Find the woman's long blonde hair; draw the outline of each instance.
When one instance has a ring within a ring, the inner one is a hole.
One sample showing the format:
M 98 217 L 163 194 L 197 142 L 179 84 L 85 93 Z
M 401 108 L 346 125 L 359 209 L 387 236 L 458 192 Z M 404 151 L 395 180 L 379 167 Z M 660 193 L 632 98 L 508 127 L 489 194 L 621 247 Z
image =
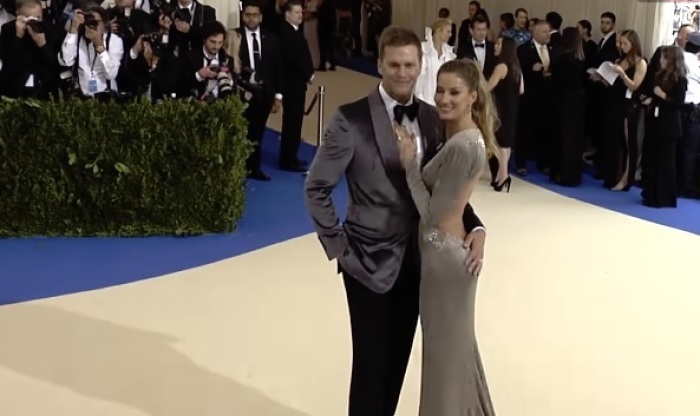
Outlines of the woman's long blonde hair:
M 487 89 L 487 83 L 478 64 L 474 61 L 470 59 L 459 59 L 446 62 L 441 66 L 438 72 L 438 77 L 442 74 L 454 74 L 464 81 L 467 88 L 471 91 L 476 91 L 477 97 L 471 108 L 472 119 L 480 130 L 484 139 L 487 151 L 490 156 L 496 154 L 498 147 L 495 135 L 500 123 L 498 117 L 496 108 L 491 94 Z

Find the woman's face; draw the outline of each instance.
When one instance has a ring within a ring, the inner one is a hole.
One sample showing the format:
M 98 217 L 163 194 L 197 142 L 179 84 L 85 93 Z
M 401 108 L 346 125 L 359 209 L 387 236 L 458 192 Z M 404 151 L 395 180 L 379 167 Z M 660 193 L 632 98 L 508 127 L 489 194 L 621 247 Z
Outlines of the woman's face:
M 476 100 L 478 92 L 470 90 L 463 79 L 456 74 L 452 73 L 443 73 L 438 76 L 435 100 L 439 113 L 440 120 L 447 121 L 456 120 L 463 117 L 471 111 L 471 106 Z
M 500 56 L 502 48 L 503 40 L 503 38 L 499 38 L 495 44 L 494 53 L 496 56 Z
M 529 19 L 528 14 L 522 11 L 521 11 L 515 16 L 516 18 L 516 27 L 520 29 L 524 29 L 525 28 L 527 24 Z
M 442 26 L 442 27 L 436 32 L 437 40 L 443 43 L 447 43 L 451 37 L 452 35 L 452 29 L 450 24 Z
M 621 52 L 625 55 L 629 53 L 632 47 L 632 45 L 630 41 L 627 37 L 628 36 L 621 36 L 620 39 L 620 48 Z

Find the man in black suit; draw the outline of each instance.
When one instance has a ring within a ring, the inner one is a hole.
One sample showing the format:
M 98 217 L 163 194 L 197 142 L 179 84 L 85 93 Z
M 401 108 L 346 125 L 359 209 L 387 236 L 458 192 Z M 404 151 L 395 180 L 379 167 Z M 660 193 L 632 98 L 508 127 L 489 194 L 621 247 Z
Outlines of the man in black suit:
M 58 92 L 58 50 L 55 42 L 54 31 L 43 20 L 43 12 L 41 3 L 37 0 L 18 0 L 17 5 L 17 18 L 4 24 L 1 29 L 0 42 L 0 61 L 2 65 L 0 72 L 0 93 L 9 97 L 18 98 L 28 97 L 45 98 Z
M 474 0 L 469 2 L 468 7 L 468 13 L 469 17 L 461 22 L 460 27 L 458 32 L 457 43 L 458 49 L 462 45 L 468 44 L 471 38 L 471 21 L 479 10 L 481 10 L 481 4 L 477 1 Z
M 247 139 L 255 145 L 255 149 L 247 161 L 248 177 L 256 180 L 267 181 L 271 179 L 262 169 L 262 152 L 261 147 L 267 121 L 270 113 L 279 111 L 283 97 L 282 93 L 283 69 L 278 42 L 275 36 L 262 29 L 260 25 L 263 19 L 262 7 L 258 0 L 245 0 L 241 16 L 244 27 L 236 29 L 241 37 L 241 46 L 239 50 L 241 64 L 243 68 L 251 68 L 254 72 L 254 82 L 261 85 L 262 89 L 254 92 L 244 115 L 249 122 Z
M 553 144 L 551 111 L 553 98 L 553 91 L 550 66 L 557 56 L 557 49 L 549 44 L 551 28 L 547 22 L 543 20 L 537 22 L 533 29 L 533 40 L 518 47 L 518 58 L 523 74 L 525 89 L 519 106 L 518 125 L 518 139 L 516 143 L 516 163 L 517 173 L 522 176 L 527 176 L 527 161 L 532 157 L 536 160 L 538 169 L 547 173 L 551 165 L 551 151 Z
M 561 28 L 563 21 L 562 17 L 558 12 L 552 11 L 546 14 L 545 19 L 549 24 L 551 28 L 550 36 L 550 40 L 549 44 L 556 48 L 560 48 L 562 45 L 562 41 Z
M 209 96 L 217 97 L 219 92 L 217 78 L 219 72 L 232 72 L 234 68 L 234 61 L 232 57 L 226 53 L 223 47 L 227 35 L 227 31 L 223 24 L 217 21 L 211 21 L 203 25 L 199 31 L 203 37 L 204 41 L 204 45 L 190 52 L 185 59 L 184 71 L 186 71 L 182 78 L 187 84 L 192 95 L 200 99 L 204 100 Z
M 306 99 L 307 88 L 314 75 L 314 68 L 308 44 L 300 28 L 303 18 L 303 9 L 299 0 L 289 0 L 284 7 L 286 22 L 280 27 L 279 38 L 281 52 L 283 73 L 283 116 L 279 165 L 282 170 L 293 172 L 306 172 L 305 163 L 298 159 L 297 155 L 301 141 L 301 137 Z
M 170 50 L 175 52 L 175 55 L 181 57 L 188 56 L 190 51 L 194 51 L 201 48 L 204 37 L 202 33 L 202 29 L 205 24 L 209 22 L 216 21 L 216 10 L 210 6 L 204 5 L 195 0 L 172 0 L 168 7 L 176 12 L 170 14 L 164 14 L 162 10 L 156 12 L 160 26 L 169 30 L 169 40 Z M 185 19 L 179 19 L 180 15 Z
M 485 77 L 488 79 L 492 73 L 495 66 L 495 46 L 493 42 L 486 40 L 489 29 L 489 22 L 482 14 L 476 14 L 471 20 L 471 38 L 464 43 L 459 43 L 457 51 L 457 55 L 458 59 L 468 58 L 477 61 L 480 66 Z
M 617 47 L 617 41 L 615 29 L 616 17 L 612 12 L 606 12 L 601 15 L 600 29 L 603 34 L 603 36 L 599 42 L 597 66 L 607 61 L 613 63 L 620 58 L 620 52 Z

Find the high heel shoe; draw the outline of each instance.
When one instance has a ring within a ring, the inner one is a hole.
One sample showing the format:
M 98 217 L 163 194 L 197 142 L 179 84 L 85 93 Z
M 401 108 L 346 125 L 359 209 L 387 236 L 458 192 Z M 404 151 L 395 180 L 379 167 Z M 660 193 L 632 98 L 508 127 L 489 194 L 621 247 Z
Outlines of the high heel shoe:
M 493 187 L 496 192 L 502 192 L 505 187 L 507 193 L 509 193 L 511 187 L 512 179 L 510 176 L 504 180 L 501 184 L 495 184 Z

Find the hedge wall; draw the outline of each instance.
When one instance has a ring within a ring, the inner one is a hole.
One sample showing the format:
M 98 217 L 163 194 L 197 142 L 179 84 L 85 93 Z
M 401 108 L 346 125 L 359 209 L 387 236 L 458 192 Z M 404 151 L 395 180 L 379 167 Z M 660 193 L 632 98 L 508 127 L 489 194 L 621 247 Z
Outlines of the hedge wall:
M 124 236 L 187 235 L 217 232 L 232 232 L 244 209 L 245 162 L 253 147 L 245 140 L 247 124 L 242 115 L 244 105 L 237 99 L 219 101 L 211 105 L 188 101 L 171 100 L 157 106 L 145 101 L 122 104 L 73 99 L 48 102 L 3 99 L 0 103 L 0 237 L 43 236 Z

